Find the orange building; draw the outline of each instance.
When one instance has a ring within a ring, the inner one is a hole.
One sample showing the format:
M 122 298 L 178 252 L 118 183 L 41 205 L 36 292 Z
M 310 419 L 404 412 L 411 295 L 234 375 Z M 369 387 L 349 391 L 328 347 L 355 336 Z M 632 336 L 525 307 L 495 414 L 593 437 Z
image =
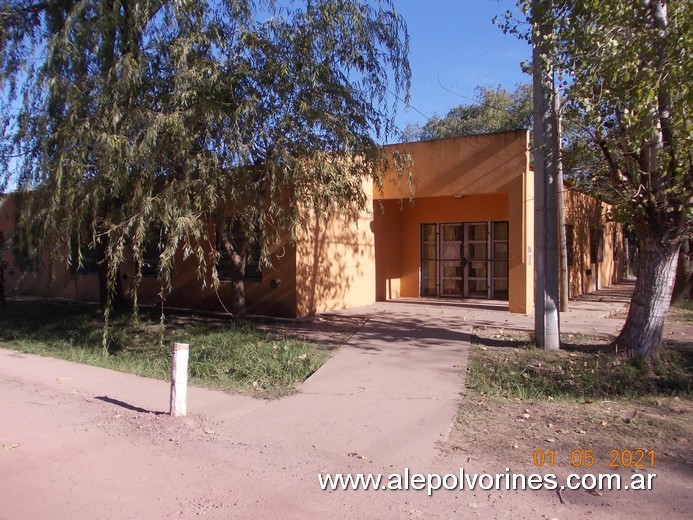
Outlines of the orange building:
M 526 313 L 533 308 L 533 176 L 530 166 L 529 139 L 527 131 L 520 131 L 391 145 L 386 150 L 408 154 L 413 163 L 414 192 L 392 173 L 381 188 L 368 184 L 363 187 L 372 202 L 372 211 L 356 214 L 305 215 L 301 233 L 294 242 L 287 241 L 271 251 L 272 268 L 246 270 L 245 290 L 248 314 L 298 317 L 400 297 L 467 298 L 507 300 L 510 312 Z M 607 220 L 608 207 L 583 194 L 569 191 L 565 195 L 569 253 L 571 297 L 617 282 L 622 274 L 622 237 L 619 226 Z M 4 275 L 6 295 L 36 295 L 98 302 L 97 265 L 88 261 L 80 271 L 64 266 L 31 266 L 23 260 L 21 251 L 6 246 Z M 203 288 L 193 259 L 184 260 L 181 255 L 176 261 L 172 291 L 165 295 L 164 306 L 222 311 L 230 307 L 231 285 L 221 268 L 219 289 Z M 160 285 L 154 272 L 144 277 L 138 292 L 139 304 L 160 304 Z M 0 209 L 0 234 L 11 243 L 17 215 L 10 196 Z M 124 290 L 131 289 L 136 267 L 129 263 L 120 268 Z M 210 225 L 210 237 L 215 236 L 214 225 Z

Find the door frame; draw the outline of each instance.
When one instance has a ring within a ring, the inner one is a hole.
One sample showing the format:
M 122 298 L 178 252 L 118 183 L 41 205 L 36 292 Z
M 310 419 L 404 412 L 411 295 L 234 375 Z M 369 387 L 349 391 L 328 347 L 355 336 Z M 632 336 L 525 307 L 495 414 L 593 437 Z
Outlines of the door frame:
M 505 223 L 509 226 L 508 221 L 472 221 L 468 222 L 435 222 L 421 223 L 420 232 L 419 294 L 423 297 L 458 298 L 462 299 L 469 298 L 469 285 L 471 262 L 484 262 L 486 267 L 486 297 L 475 295 L 471 298 L 493 299 L 496 294 L 496 283 L 505 283 L 505 296 L 497 299 L 508 300 L 507 288 L 509 281 L 509 269 L 507 255 L 508 247 L 507 226 L 505 239 L 497 239 L 494 235 L 496 223 Z M 443 243 L 445 242 L 443 234 L 443 226 L 461 226 L 460 263 L 460 295 L 443 294 L 443 279 L 457 277 L 444 277 L 443 266 L 445 262 L 455 262 L 456 258 L 442 258 Z M 486 227 L 486 254 L 484 259 L 477 259 L 469 261 L 469 248 L 470 242 L 468 233 L 469 227 L 483 223 Z M 494 258 L 494 252 L 498 243 L 505 243 L 505 248 L 500 248 L 506 252 L 506 258 Z M 505 273 L 495 273 L 496 265 L 495 260 L 499 260 L 499 264 L 505 263 Z M 435 226 L 435 240 L 430 240 L 432 229 L 428 229 L 429 233 L 425 236 L 425 226 Z M 435 274 L 428 272 L 427 267 L 434 265 Z M 430 282 L 435 279 L 435 290 Z M 436 251 L 431 255 L 432 250 Z

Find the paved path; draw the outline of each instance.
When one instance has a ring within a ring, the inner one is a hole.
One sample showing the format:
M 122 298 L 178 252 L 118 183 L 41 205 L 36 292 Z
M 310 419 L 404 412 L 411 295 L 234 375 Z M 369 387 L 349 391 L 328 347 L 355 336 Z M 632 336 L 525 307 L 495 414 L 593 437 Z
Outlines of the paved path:
M 430 500 L 422 492 L 322 492 L 318 486 L 318 472 L 403 473 L 407 467 L 413 472 L 446 472 L 435 445 L 446 438 L 459 405 L 472 325 L 532 328 L 531 317 L 511 315 L 492 302 L 453 302 L 401 300 L 340 312 L 313 323 L 312 334 L 330 334 L 330 324 L 337 319 L 361 324 L 344 347 L 293 396 L 269 402 L 197 388 L 189 389 L 189 417 L 177 420 L 162 413 L 168 408 L 168 383 L 102 369 L 0 350 L 0 441 L 4 448 L 0 452 L 0 519 L 47 518 L 185 518 L 203 515 L 207 518 L 449 518 L 459 505 L 455 493 L 440 494 Z M 564 318 L 566 324 L 594 325 L 596 315 L 605 316 L 623 304 L 599 302 Z M 610 319 L 598 326 L 610 332 L 619 322 Z
M 419 307 L 381 304 L 345 313 L 364 324 L 338 353 L 303 385 L 299 393 L 273 402 L 191 387 L 188 404 L 190 416 L 176 427 L 170 417 L 155 414 L 167 410 L 168 383 L 81 365 L 0 350 L 0 405 L 5 417 L 0 423 L 0 437 L 4 446 L 20 445 L 0 452 L 0 518 L 42 518 L 48 515 L 69 518 L 165 518 L 177 514 L 189 516 L 201 513 L 217 518 L 339 518 L 325 512 L 344 511 L 345 517 L 402 518 L 400 496 L 378 493 L 377 508 L 361 493 L 329 493 L 318 490 L 317 472 L 401 472 L 406 467 L 422 472 L 432 470 L 438 441 L 448 436 L 458 405 L 470 335 L 447 317 Z

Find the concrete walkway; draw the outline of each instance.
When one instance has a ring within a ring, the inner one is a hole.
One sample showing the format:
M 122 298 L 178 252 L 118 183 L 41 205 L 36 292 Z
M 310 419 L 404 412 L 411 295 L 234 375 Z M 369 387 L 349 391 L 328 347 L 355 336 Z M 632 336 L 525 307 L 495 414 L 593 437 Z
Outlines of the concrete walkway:
M 476 326 L 532 329 L 532 317 L 508 314 L 501 303 L 398 300 L 335 313 L 305 324 L 304 334 L 328 339 L 336 323 L 352 335 L 345 346 L 302 386 L 299 393 L 281 400 L 267 401 L 191 387 L 188 402 L 189 417 L 178 421 L 160 413 L 168 410 L 168 383 L 56 360 L 25 355 L 0 349 L 0 408 L 13 419 L 0 421 L 0 437 L 4 445 L 15 443 L 23 447 L 0 453 L 0 518 L 42 518 L 45 513 L 64 518 L 153 518 L 205 516 L 211 518 L 408 518 L 412 511 L 426 511 L 426 517 L 443 517 L 454 509 L 454 496 L 448 493 L 431 502 L 423 493 L 324 492 L 318 488 L 318 472 L 422 472 L 444 472 L 435 446 L 449 434 L 460 401 L 472 328 Z M 563 319 L 564 326 L 607 334 L 615 332 L 622 320 L 606 318 L 624 302 L 612 299 L 578 304 Z M 18 500 L 26 488 L 42 494 L 51 506 L 31 499 Z M 106 479 L 110 495 L 128 498 L 110 501 L 98 493 Z M 62 429 L 74 437 L 58 442 L 52 433 Z M 58 456 L 64 449 L 83 446 L 69 458 Z M 72 494 L 80 500 L 80 507 L 66 498 Z M 125 473 L 108 478 L 115 471 Z

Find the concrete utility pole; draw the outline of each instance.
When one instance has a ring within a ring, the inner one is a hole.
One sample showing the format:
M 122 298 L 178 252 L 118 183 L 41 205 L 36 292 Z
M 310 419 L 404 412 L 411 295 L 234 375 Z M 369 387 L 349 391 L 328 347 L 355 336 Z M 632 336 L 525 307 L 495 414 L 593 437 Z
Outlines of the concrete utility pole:
M 554 90 L 554 79 L 550 46 L 547 42 L 547 38 L 551 33 L 551 24 L 552 0 L 532 0 L 531 15 L 533 26 L 532 44 L 533 48 L 533 111 L 535 210 L 535 340 L 537 345 L 548 350 L 557 350 L 560 346 L 558 301 L 559 297 L 558 257 L 557 170 L 558 149 L 555 105 L 553 100 Z

